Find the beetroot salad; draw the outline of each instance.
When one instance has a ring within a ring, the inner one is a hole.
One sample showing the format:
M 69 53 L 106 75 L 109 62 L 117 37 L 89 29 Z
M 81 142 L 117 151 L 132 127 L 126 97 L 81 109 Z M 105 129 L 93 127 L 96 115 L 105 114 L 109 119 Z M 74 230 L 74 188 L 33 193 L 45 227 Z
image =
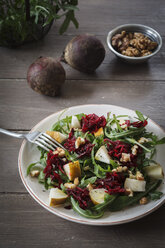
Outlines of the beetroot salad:
M 45 131 L 49 136 L 61 144 L 63 148 L 59 147 L 48 152 L 38 147 L 41 153 L 39 161 L 28 166 L 27 170 L 27 174 L 38 179 L 38 182 L 44 184 L 45 189 L 49 191 L 49 206 L 54 207 L 62 204 L 69 211 L 75 211 L 84 217 L 93 219 L 102 217 L 105 211 L 118 211 L 136 204 L 144 205 L 150 201 L 158 199 L 163 195 L 158 189 L 164 177 L 162 166 L 153 159 L 156 152 L 156 146 L 165 143 L 165 138 L 160 139 L 154 134 L 147 131 L 148 120 L 137 110 L 133 119 L 125 115 L 119 116 L 109 113 L 105 116 L 99 116 L 94 113 L 88 114 L 83 113 L 72 116 L 67 116 L 54 124 L 51 130 Z

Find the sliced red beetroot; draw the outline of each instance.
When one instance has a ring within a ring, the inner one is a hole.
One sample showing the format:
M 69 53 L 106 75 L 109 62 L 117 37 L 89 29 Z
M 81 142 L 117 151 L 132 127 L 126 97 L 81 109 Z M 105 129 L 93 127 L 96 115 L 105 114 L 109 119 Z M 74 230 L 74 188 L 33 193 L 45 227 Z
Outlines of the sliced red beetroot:
M 112 158 L 121 162 L 120 160 L 122 156 L 122 153 L 130 154 L 130 160 L 132 161 L 126 162 L 122 162 L 123 166 L 133 167 L 137 167 L 137 156 L 138 154 L 142 152 L 142 149 L 139 147 L 137 151 L 137 155 L 135 155 L 132 154 L 131 148 L 131 144 L 126 143 L 119 140 L 113 141 L 109 139 L 104 139 L 104 140 L 107 144 L 108 153 Z
M 47 155 L 47 160 L 46 162 L 47 164 L 44 170 L 43 171 L 45 175 L 45 178 L 51 177 L 52 181 L 57 181 L 59 184 L 59 186 L 62 182 L 62 180 L 60 176 L 57 172 L 54 172 L 59 170 L 63 173 L 65 173 L 63 169 L 63 165 L 67 163 L 69 161 L 65 161 L 65 163 L 62 158 L 58 157 L 58 154 L 53 154 L 53 153 L 51 150 Z
M 81 121 L 82 123 L 82 131 L 85 132 L 89 131 L 91 133 L 97 132 L 99 128 L 103 127 L 103 129 L 106 125 L 106 120 L 104 116 L 102 116 L 100 117 L 95 114 L 90 114 L 85 116 L 83 116 Z
M 64 146 L 69 152 L 76 152 L 79 156 L 79 158 L 86 156 L 90 156 L 91 154 L 92 149 L 94 145 L 89 141 L 86 139 L 85 138 L 85 143 L 80 145 L 80 147 L 76 149 L 75 146 L 76 137 L 74 135 L 74 130 L 73 128 L 69 134 L 69 138 L 65 141 Z
M 74 129 L 72 128 L 70 133 L 69 134 L 69 138 L 65 141 L 64 146 L 69 152 L 73 152 L 72 151 L 74 152 L 76 148 L 75 147 L 75 143 L 76 139 L 74 135 Z
M 147 120 L 143 120 L 145 121 L 140 121 L 134 122 L 129 125 L 133 125 L 131 126 L 135 127 L 139 128 L 144 127 L 148 124 Z
M 122 173 L 118 173 L 114 172 L 112 173 L 108 173 L 106 174 L 106 178 L 96 180 L 95 184 L 96 186 L 96 188 L 104 188 L 106 189 L 108 194 L 112 194 L 123 193 L 125 192 L 124 185 L 125 177 Z
M 89 194 L 89 190 L 86 188 L 82 189 L 82 188 L 77 187 L 74 189 L 67 189 L 67 191 L 68 195 L 72 196 L 76 201 L 77 199 L 79 206 L 83 209 L 84 209 L 88 208 L 89 204 L 90 202 L 91 204 L 91 200 Z

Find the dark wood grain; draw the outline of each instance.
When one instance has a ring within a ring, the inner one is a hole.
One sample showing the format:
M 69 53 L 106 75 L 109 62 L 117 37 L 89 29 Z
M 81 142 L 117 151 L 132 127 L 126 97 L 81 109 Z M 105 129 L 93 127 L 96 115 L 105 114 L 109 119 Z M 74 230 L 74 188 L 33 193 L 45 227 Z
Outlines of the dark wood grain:
M 164 0 L 110 0 L 84 0 L 79 3 L 80 11 L 76 13 L 80 23 L 80 27 L 77 31 L 72 24 L 63 36 L 58 35 L 58 29 L 62 21 L 55 23 L 49 33 L 43 40 L 25 45 L 16 49 L 0 48 L 0 127 L 13 130 L 18 132 L 31 129 L 35 124 L 50 114 L 68 107 L 80 104 L 104 103 L 117 105 L 133 109 L 138 109 L 165 128 L 165 45 L 163 44 L 161 51 L 147 63 L 139 65 L 129 65 L 118 60 L 108 49 L 106 42 L 107 33 L 113 28 L 124 23 L 141 23 L 152 27 L 160 33 L 165 42 L 165 7 Z M 165 244 L 164 230 L 165 224 L 165 205 L 150 215 L 138 221 L 120 226 L 104 227 L 85 226 L 69 222 L 53 215 L 37 204 L 26 191 L 20 179 L 17 167 L 17 159 L 20 146 L 22 141 L 0 134 L 0 159 L 1 163 L 0 182 L 0 248 L 26 248 L 33 247 L 40 248 L 51 247 L 60 248 L 93 247 L 100 248 L 104 247 L 125 248 L 147 248 L 151 247 L 164 248 Z M 81 73 L 64 64 L 67 76 L 66 82 L 62 89 L 61 96 L 53 98 L 37 94 L 28 87 L 26 77 L 28 67 L 38 56 L 52 56 L 59 59 L 63 50 L 70 39 L 79 33 L 93 33 L 102 41 L 106 49 L 106 57 L 102 64 L 94 74 L 87 74 Z
M 91 79 L 98 80 L 96 79 L 127 80 L 164 80 L 165 76 L 164 63 L 165 65 L 165 48 L 164 43 L 160 52 L 146 64 L 134 66 L 128 65 L 118 61 L 118 60 L 108 49 L 106 42 L 106 36 L 111 29 L 121 24 L 128 23 L 140 23 L 154 27 L 163 37 L 163 41 L 165 36 L 164 2 L 163 0 L 159 0 L 159 5 L 155 0 L 149 1 L 147 0 L 145 5 L 143 1 L 131 0 L 126 0 L 121 4 L 121 0 L 113 1 L 104 0 L 102 1 L 98 0 L 94 1 L 90 0 L 89 2 L 85 1 L 80 1 L 80 10 L 77 15 L 80 23 L 80 28 L 76 31 L 72 24 L 67 32 L 62 36 L 58 36 L 58 31 L 61 21 L 55 23 L 50 32 L 44 39 L 34 43 L 28 44 L 13 50 L 5 48 L 0 48 L 1 60 L 2 62 L 0 68 L 0 78 L 26 78 L 26 74 L 28 67 L 34 60 L 40 56 L 52 56 L 56 58 L 60 57 L 66 45 L 73 36 L 77 34 L 86 32 L 96 34 L 101 39 L 105 46 L 107 52 L 106 57 L 103 63 L 94 75 L 87 75 L 72 69 L 68 66 L 63 65 L 65 67 L 68 79 Z M 142 72 L 143 74 L 143 78 L 141 78 Z
M 85 74 L 78 71 L 72 68 L 68 65 L 63 64 L 66 72 L 67 79 L 72 79 L 76 80 L 78 79 L 101 80 L 101 79 L 108 80 L 110 79 L 113 80 L 164 80 L 165 76 L 164 63 L 165 65 L 165 45 L 163 45 L 162 49 L 156 56 L 152 58 L 147 62 L 143 64 L 135 65 L 127 64 L 121 61 L 112 54 L 109 50 L 106 44 L 106 34 L 103 36 L 98 36 L 105 46 L 106 50 L 106 56 L 104 61 L 102 65 L 98 68 L 94 74 Z M 58 59 L 61 55 L 66 45 L 73 36 L 62 36 L 52 35 L 47 37 L 45 41 L 39 41 L 35 43 L 25 45 L 20 48 L 14 50 L 10 50 L 5 48 L 0 48 L 1 59 L 2 63 L 0 69 L 0 77 L 5 79 L 6 78 L 26 78 L 27 70 L 31 63 L 35 61 L 38 57 L 43 56 L 52 56 Z M 143 73 L 143 79 L 141 76 Z
M 0 157 L 1 163 L 0 162 L 1 166 L 0 187 L 0 191 L 1 193 L 12 192 L 26 192 L 26 190 L 23 185 L 19 175 L 17 162 L 18 160 L 18 154 L 22 140 L 20 139 L 16 139 L 9 136 L 6 136 L 2 134 L 0 134 L 0 149 L 1 153 Z
M 138 109 L 151 118 L 163 127 L 165 127 L 164 122 L 165 104 L 164 106 L 165 96 L 164 94 L 165 90 L 165 81 L 120 81 L 100 80 L 96 81 L 90 80 L 91 81 L 83 80 L 67 80 L 62 89 L 61 96 L 52 98 L 38 94 L 28 87 L 26 80 L 0 80 L 0 106 L 1 104 L 0 115 L 1 123 L 2 127 L 10 129 L 29 129 L 39 121 L 50 114 L 62 109 L 79 104 L 88 104 L 97 103 L 104 104 L 102 103 L 117 105 L 127 107 L 131 109 Z

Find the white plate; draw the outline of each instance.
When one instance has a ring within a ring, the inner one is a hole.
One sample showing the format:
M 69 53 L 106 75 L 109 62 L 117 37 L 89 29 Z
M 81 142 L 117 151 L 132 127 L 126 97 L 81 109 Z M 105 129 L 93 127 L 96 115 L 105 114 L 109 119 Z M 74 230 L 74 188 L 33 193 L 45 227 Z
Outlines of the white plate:
M 43 185 L 38 183 L 37 179 L 31 177 L 26 175 L 26 171 L 29 164 L 39 160 L 40 154 L 36 146 L 25 141 L 23 141 L 20 149 L 18 161 L 19 170 L 22 181 L 28 191 L 35 200 L 41 205 L 49 211 L 56 215 L 68 220 L 79 223 L 91 225 L 111 225 L 120 224 L 133 221 L 138 219 L 152 212 L 162 205 L 165 201 L 165 188 L 164 181 L 160 188 L 163 193 L 163 197 L 159 200 L 151 202 L 145 205 L 139 205 L 132 207 L 126 209 L 121 211 L 111 213 L 107 211 L 102 218 L 94 220 L 85 218 L 80 216 L 72 210 L 65 209 L 61 206 L 53 208 L 48 205 L 48 199 L 49 191 L 45 191 Z M 67 115 L 72 115 L 80 113 L 91 114 L 89 113 L 94 113 L 98 115 L 106 115 L 108 111 L 118 115 L 123 115 L 135 116 L 135 111 L 112 105 L 79 105 L 81 106 L 72 107 L 68 109 L 63 113 L 62 118 L 63 118 Z M 61 111 L 49 116 L 37 124 L 31 131 L 45 131 L 50 129 L 52 125 L 56 122 L 59 115 L 63 112 Z M 159 127 L 156 123 L 149 119 L 147 130 L 152 131 L 161 138 L 165 136 L 163 129 Z M 157 149 L 156 161 L 160 163 L 164 168 L 165 172 L 165 160 L 164 151 L 165 145 L 160 145 Z

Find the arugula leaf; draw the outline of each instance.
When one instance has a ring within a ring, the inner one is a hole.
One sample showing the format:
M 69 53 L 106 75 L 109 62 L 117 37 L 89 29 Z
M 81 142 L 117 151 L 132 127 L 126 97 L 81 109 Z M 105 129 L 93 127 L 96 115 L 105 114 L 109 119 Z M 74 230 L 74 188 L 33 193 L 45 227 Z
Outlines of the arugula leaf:
M 153 200 L 157 200 L 161 198 L 163 194 L 162 192 L 158 191 L 152 191 L 154 192 L 150 192 L 149 195 L 152 201 Z
M 134 136 L 138 134 L 140 135 L 144 130 L 145 128 L 144 127 L 140 128 L 137 128 L 130 130 L 119 132 L 121 133 L 115 132 L 110 132 L 109 134 L 107 128 L 105 128 L 105 133 L 106 137 L 111 138 L 109 139 L 115 140 L 126 137 L 130 136 Z
M 113 117 L 117 127 L 118 131 L 122 132 L 123 130 L 120 125 L 117 119 L 115 114 L 114 113 Z
M 71 203 L 74 210 L 79 214 L 84 217 L 93 219 L 97 219 L 103 216 L 104 212 L 105 211 L 98 211 L 100 212 L 94 211 L 93 211 L 86 209 L 88 210 L 82 210 L 84 209 L 80 208 L 78 203 L 72 196 L 71 199 Z
M 117 195 L 113 195 L 105 194 L 105 201 L 103 203 L 95 205 L 92 209 L 96 211 L 101 211 L 105 210 L 110 207 L 110 206 L 117 197 Z
M 139 142 L 132 138 L 126 138 L 127 141 L 133 144 L 136 144 L 141 147 L 146 151 L 151 153 L 151 150 L 150 150 L 146 147 L 139 143 Z
M 40 183 L 44 183 L 45 181 L 45 175 L 42 170 L 41 172 L 40 170 L 40 173 L 38 177 L 39 184 Z
M 157 146 L 158 145 L 163 144 L 165 144 L 165 137 L 164 137 L 161 139 L 156 141 Z
M 117 168 L 119 165 L 119 164 L 115 162 L 115 161 L 111 159 L 110 161 L 110 165 L 111 164 L 113 168 Z
M 34 162 L 36 163 L 32 163 L 28 166 L 27 170 L 26 174 L 27 172 L 27 175 L 29 175 L 31 171 L 31 170 L 35 165 L 39 163 L 40 162 Z
M 86 187 L 89 183 L 94 184 L 97 179 L 97 177 L 95 176 L 93 177 L 91 177 L 87 179 L 84 178 L 82 179 L 80 184 L 79 187 Z
M 145 119 L 143 115 L 140 111 L 136 110 L 135 113 L 136 111 L 136 115 L 137 115 L 139 120 L 141 121 L 145 121 Z

